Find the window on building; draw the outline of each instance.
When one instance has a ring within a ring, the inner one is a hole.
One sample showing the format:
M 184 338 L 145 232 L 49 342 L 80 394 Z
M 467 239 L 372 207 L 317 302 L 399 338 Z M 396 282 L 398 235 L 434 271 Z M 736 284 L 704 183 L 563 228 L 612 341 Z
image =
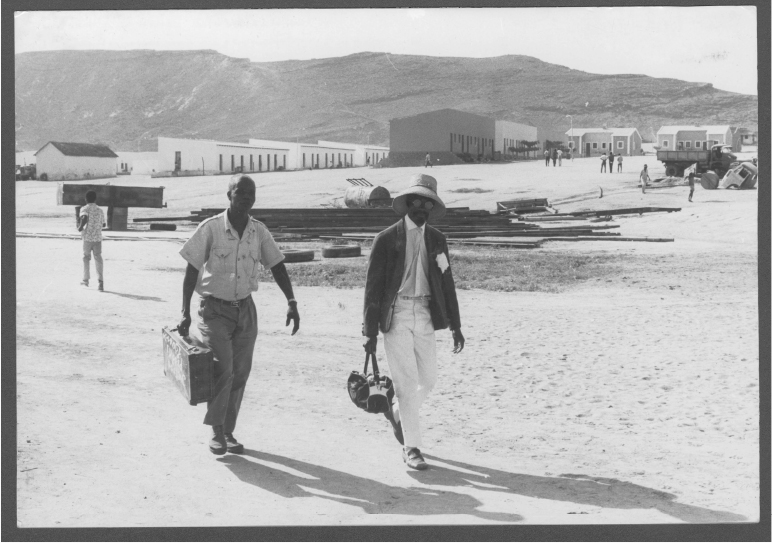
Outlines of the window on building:
M 592 148 L 597 150 L 598 146 L 597 142 L 593 142 L 592 144 Z
M 606 142 L 603 142 L 602 144 L 602 148 L 605 149 L 606 147 Z
M 691 148 L 691 141 L 685 141 L 685 147 L 687 148 Z
M 624 147 L 624 142 L 622 141 L 618 141 L 617 144 L 617 148 L 619 149 L 623 149 Z
M 663 140 L 662 145 L 663 148 L 665 148 L 669 147 L 669 140 Z

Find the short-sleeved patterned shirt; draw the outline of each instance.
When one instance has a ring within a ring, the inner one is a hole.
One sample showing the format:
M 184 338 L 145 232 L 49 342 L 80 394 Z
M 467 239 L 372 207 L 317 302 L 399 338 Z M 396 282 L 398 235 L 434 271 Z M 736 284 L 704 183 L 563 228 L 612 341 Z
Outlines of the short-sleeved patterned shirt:
M 81 233 L 83 241 L 96 242 L 102 242 L 102 228 L 105 221 L 104 211 L 94 203 L 89 203 L 80 209 L 80 216 L 87 216 L 88 220 L 86 225 Z
M 195 290 L 201 297 L 212 296 L 229 301 L 242 300 L 258 289 L 258 262 L 265 268 L 271 268 L 283 260 L 284 256 L 269 231 L 264 224 L 251 218 L 246 227 L 243 236 L 239 239 L 238 232 L 229 222 L 226 211 L 202 222 L 180 251 L 184 259 L 198 269 L 199 273 Z

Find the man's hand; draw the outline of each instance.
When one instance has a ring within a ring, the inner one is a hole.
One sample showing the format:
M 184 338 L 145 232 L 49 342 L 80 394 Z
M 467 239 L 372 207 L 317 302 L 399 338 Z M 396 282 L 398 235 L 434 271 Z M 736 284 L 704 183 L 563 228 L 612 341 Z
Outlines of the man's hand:
M 300 323 L 300 318 L 299 313 L 297 307 L 297 302 L 293 301 L 289 303 L 287 314 L 287 318 L 285 326 L 289 325 L 292 320 L 294 323 L 293 330 L 291 335 L 293 335 L 298 331 Z
M 365 350 L 367 354 L 375 355 L 377 347 L 377 336 L 369 336 L 363 345 Z
M 177 330 L 181 337 L 187 337 L 189 334 L 189 330 L 191 323 L 191 319 L 190 315 L 186 315 L 188 316 L 183 316 L 183 318 L 178 325 Z
M 460 329 L 452 330 L 452 335 L 454 343 L 454 347 L 453 352 L 455 354 L 459 353 L 463 350 L 465 342 L 464 336 L 462 334 Z

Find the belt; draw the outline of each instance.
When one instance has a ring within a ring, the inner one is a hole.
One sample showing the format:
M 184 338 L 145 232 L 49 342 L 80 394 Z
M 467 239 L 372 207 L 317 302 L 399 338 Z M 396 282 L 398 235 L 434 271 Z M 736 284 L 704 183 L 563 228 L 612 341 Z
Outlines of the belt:
M 232 301 L 220 299 L 213 296 L 207 296 L 206 299 L 208 301 L 210 300 L 218 303 L 232 306 L 237 307 L 251 298 L 251 296 L 246 297 L 240 300 Z
M 399 296 L 400 299 L 407 300 L 424 300 L 428 301 L 432 298 L 431 297 L 430 295 L 425 295 L 421 296 Z

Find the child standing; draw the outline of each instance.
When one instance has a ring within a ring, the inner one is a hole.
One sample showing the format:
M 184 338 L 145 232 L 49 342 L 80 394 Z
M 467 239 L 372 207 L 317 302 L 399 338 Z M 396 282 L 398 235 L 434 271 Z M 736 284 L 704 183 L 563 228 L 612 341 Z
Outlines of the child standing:
M 86 205 L 81 208 L 80 213 L 80 223 L 78 229 L 82 234 L 83 244 L 83 278 L 81 285 L 88 287 L 90 276 L 90 267 L 91 253 L 93 252 L 98 280 L 98 291 L 104 291 L 103 272 L 102 245 L 102 229 L 105 225 L 105 219 L 104 212 L 96 204 L 96 192 L 90 189 L 86 194 Z

